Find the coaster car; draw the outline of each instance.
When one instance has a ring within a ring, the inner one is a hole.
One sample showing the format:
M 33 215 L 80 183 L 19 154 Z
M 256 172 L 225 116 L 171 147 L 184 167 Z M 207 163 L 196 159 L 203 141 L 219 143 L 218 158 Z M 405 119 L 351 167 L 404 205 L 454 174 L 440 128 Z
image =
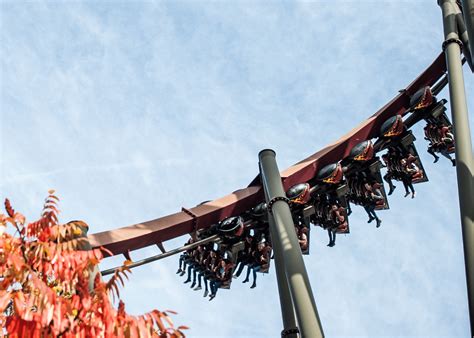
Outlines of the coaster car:
M 385 210 L 389 208 L 386 196 L 385 190 L 382 183 L 377 180 L 375 181 L 360 181 L 354 180 L 354 183 L 351 179 L 351 184 L 352 186 L 350 192 L 347 197 L 350 202 L 364 207 L 373 205 L 375 210 Z
M 451 160 L 452 164 L 455 165 L 455 160 L 451 158 L 450 154 L 454 152 L 455 148 L 454 141 L 454 137 L 452 129 L 452 125 L 446 113 L 447 108 L 445 106 L 447 101 L 443 99 L 438 102 L 432 93 L 430 87 L 424 87 L 414 94 L 410 101 L 414 114 L 405 121 L 407 126 L 410 126 L 422 119 L 424 119 L 427 123 L 425 127 L 424 127 L 425 139 L 429 141 L 428 152 L 435 158 L 434 162 L 437 162 L 439 158 L 437 154 L 440 154 Z
M 389 176 L 393 176 L 396 180 L 401 180 L 400 175 L 406 169 L 406 164 L 401 163 L 402 158 L 407 160 L 407 161 L 416 165 L 417 169 L 421 170 L 421 175 L 414 180 L 413 183 L 419 183 L 428 181 L 427 177 L 414 143 L 416 139 L 412 132 L 409 130 L 404 130 L 404 132 L 397 137 L 385 140 L 379 150 L 388 149 L 388 153 L 382 156 L 389 172 Z M 410 162 L 412 158 L 408 159 L 409 155 L 416 159 L 414 162 Z
M 327 196 L 327 198 L 339 200 L 344 207 L 347 207 L 347 202 L 345 198 L 348 188 L 344 181 L 343 182 L 344 176 L 343 168 L 341 162 L 330 164 L 321 169 L 317 174 L 316 179 L 327 184 L 319 184 L 314 186 L 311 190 L 317 193 L 325 193 Z
M 404 127 L 403 120 L 401 115 L 395 115 L 384 122 L 380 130 L 380 134 L 384 137 L 390 138 L 393 137 L 398 136 L 402 134 L 405 128 Z
M 349 233 L 348 215 L 345 205 L 348 203 L 346 197 L 339 198 L 333 193 L 329 195 L 325 193 L 317 193 L 314 200 L 314 212 L 311 216 L 311 222 L 316 225 L 318 225 L 324 229 L 334 229 L 338 233 Z
M 414 125 L 423 119 L 425 119 L 428 123 L 436 121 L 440 115 L 445 115 L 446 109 L 445 105 L 448 101 L 444 99 L 438 100 L 433 94 L 430 87 L 426 87 L 422 88 L 413 95 L 410 99 L 410 108 L 409 110 L 412 114 L 403 121 L 407 129 L 409 129 Z
M 238 216 L 233 216 L 235 217 L 229 217 L 220 222 L 218 225 L 217 231 L 221 234 L 225 236 L 232 237 L 238 237 L 242 235 L 244 231 L 244 223 L 242 217 Z
M 424 127 L 425 139 L 428 140 L 433 145 L 437 145 L 443 143 L 449 143 L 450 145 L 454 143 L 454 139 L 452 131 L 452 126 L 441 123 L 437 124 L 433 123 L 429 123 Z
M 291 187 L 286 193 L 287 198 L 294 204 L 303 205 L 307 204 L 311 198 L 310 189 L 310 185 L 307 183 L 301 183 Z
M 426 87 L 422 88 L 415 93 L 410 99 L 410 106 L 414 111 L 426 109 L 427 108 L 433 104 L 436 103 L 436 99 L 433 94 L 430 87 L 426 86 Z
M 265 202 L 263 202 L 251 209 L 250 214 L 253 218 L 258 219 L 263 218 L 266 216 L 267 212 L 267 206 Z
M 396 187 L 393 183 L 393 180 L 399 181 L 403 183 L 406 192 L 405 197 L 409 195 L 409 188 L 412 192 L 412 198 L 416 195 L 412 185 L 415 183 L 427 182 L 428 179 L 413 142 L 416 139 L 410 131 L 402 138 L 388 146 L 388 152 L 381 156 L 387 169 L 387 171 L 383 178 L 389 185 L 390 189 L 388 195 L 391 195 Z
M 349 158 L 355 161 L 367 161 L 373 158 L 374 154 L 374 149 L 373 144 L 370 140 L 366 140 L 354 146 L 351 150 L 349 154 Z
M 425 134 L 425 139 L 429 141 L 428 152 L 437 157 L 434 153 L 440 153 L 447 157 L 447 155 L 455 152 L 454 135 L 452 129 L 452 125 L 440 122 L 439 124 L 429 123 L 425 126 L 424 130 Z
M 338 162 L 339 163 L 335 163 L 327 165 L 320 170 L 317 175 L 317 179 L 325 183 L 330 184 L 338 184 L 342 181 L 343 177 L 343 172 L 341 164 Z

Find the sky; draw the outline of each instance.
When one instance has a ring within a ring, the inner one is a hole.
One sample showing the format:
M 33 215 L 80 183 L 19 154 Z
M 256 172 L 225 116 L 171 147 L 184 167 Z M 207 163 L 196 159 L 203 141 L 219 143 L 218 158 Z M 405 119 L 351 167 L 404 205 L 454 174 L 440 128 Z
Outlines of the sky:
M 249 184 L 258 172 L 258 152 L 265 148 L 274 148 L 281 171 L 332 142 L 377 111 L 428 66 L 440 52 L 443 39 L 441 12 L 435 1 L 108 1 L 2 1 L 0 16 L 0 155 L 0 198 L 8 197 L 16 210 L 24 213 L 31 222 L 39 217 L 48 189 L 55 189 L 61 200 L 61 221 L 81 219 L 89 224 L 91 234 L 154 219 L 225 195 Z M 350 216 L 351 234 L 338 237 L 336 247 L 327 248 L 327 233 L 314 226 L 311 232 L 311 255 L 304 258 L 326 337 L 468 337 L 469 322 L 455 169 L 444 159 L 433 165 L 420 125 L 414 128 L 417 146 L 430 182 L 416 185 L 416 199 L 403 198 L 401 183 L 389 200 L 391 210 L 380 212 L 383 223 L 377 230 L 360 207 Z M 221 290 L 211 303 L 183 283 L 184 278 L 176 275 L 177 256 L 135 269 L 121 295 L 129 312 L 139 315 L 154 308 L 175 310 L 174 323 L 189 326 L 188 337 L 278 337 L 282 328 L 274 268 L 266 275 L 259 275 L 255 290 L 235 279 L 230 290 Z M 474 130 L 474 75 L 464 67 L 471 130 Z M 131 253 L 134 260 L 159 253 L 156 246 Z M 119 265 L 124 257 L 105 259 L 101 269 Z M 165 243 L 167 249 L 180 246 L 188 239 L 184 237 Z M 450 99 L 447 89 L 438 97 Z

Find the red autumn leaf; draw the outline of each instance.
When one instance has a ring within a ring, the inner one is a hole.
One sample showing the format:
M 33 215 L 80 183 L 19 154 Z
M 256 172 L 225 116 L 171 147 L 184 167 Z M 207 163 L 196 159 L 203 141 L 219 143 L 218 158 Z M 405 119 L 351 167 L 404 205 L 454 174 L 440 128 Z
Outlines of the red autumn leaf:
M 4 203 L 5 207 L 6 210 L 8 215 L 12 218 L 14 217 L 15 212 L 11 205 L 11 204 L 8 198 L 6 198 Z
M 9 303 L 11 298 L 11 293 L 7 291 L 0 291 L 0 313 L 2 313 L 4 312 L 6 307 Z

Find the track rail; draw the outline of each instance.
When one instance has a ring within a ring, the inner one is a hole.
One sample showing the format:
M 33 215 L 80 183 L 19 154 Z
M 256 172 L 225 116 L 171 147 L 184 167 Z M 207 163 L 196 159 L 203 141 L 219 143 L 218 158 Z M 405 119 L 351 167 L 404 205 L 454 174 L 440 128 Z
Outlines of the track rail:
M 103 247 L 111 251 L 114 255 L 127 254 L 131 251 L 160 243 L 198 230 L 207 228 L 228 217 L 238 215 L 250 209 L 264 200 L 262 185 L 258 176 L 248 186 L 223 197 L 183 211 L 152 220 L 112 230 L 89 235 L 88 238 L 93 248 Z M 396 114 L 405 115 L 410 107 L 410 96 L 420 89 L 426 86 L 432 86 L 446 73 L 446 65 L 444 56 L 442 52 L 417 78 L 389 102 L 369 118 L 336 141 L 310 156 L 285 170 L 281 174 L 284 188 L 287 189 L 293 185 L 311 180 L 322 167 L 342 159 L 348 155 L 353 146 L 362 141 L 377 137 L 381 126 L 385 120 Z

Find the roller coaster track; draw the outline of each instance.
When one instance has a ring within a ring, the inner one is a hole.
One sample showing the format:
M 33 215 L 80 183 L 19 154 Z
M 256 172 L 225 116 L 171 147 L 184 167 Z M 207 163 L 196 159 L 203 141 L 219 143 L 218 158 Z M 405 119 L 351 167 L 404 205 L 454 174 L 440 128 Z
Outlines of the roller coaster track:
M 171 239 L 195 232 L 200 229 L 206 229 L 228 217 L 236 216 L 254 207 L 264 200 L 264 192 L 258 175 L 247 187 L 215 200 L 188 209 L 184 208 L 179 212 L 156 219 L 112 230 L 89 235 L 88 238 L 93 248 L 103 247 L 107 249 L 114 255 L 124 254 L 128 258 L 131 251 L 157 244 L 164 253 L 162 243 Z M 320 169 L 326 165 L 341 160 L 346 157 L 354 146 L 362 141 L 378 137 L 381 125 L 389 118 L 395 115 L 406 115 L 410 108 L 410 98 L 419 90 L 427 86 L 432 86 L 440 80 L 446 72 L 445 54 L 441 53 L 426 70 L 421 73 L 417 78 L 389 102 L 378 111 L 338 140 L 280 173 L 285 190 L 296 184 L 307 182 L 314 178 Z M 445 78 L 438 84 L 439 88 L 446 84 Z

